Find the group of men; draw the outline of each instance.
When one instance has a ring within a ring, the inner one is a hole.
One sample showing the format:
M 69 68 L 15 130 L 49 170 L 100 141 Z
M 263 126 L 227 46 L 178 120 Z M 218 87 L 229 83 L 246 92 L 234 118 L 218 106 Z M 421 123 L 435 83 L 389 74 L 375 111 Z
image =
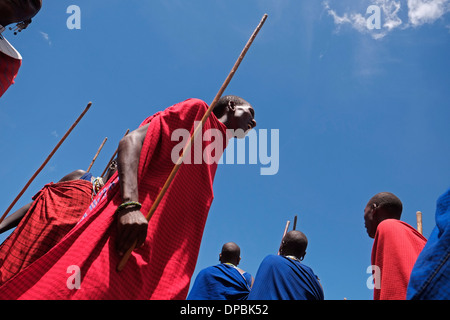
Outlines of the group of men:
M 200 271 L 187 298 L 189 300 L 324 300 L 323 290 L 318 278 L 310 268 L 301 262 L 306 254 L 307 238 L 302 232 L 294 230 L 289 232 L 283 237 L 279 251 L 279 255 L 268 255 L 262 262 L 254 279 L 250 274 L 237 267 L 240 261 L 240 248 L 237 244 L 230 242 L 223 245 L 219 258 L 220 264 L 206 268 Z
M 374 285 L 374 300 L 437 299 L 450 299 L 449 253 L 450 249 L 449 224 L 450 206 L 450 189 L 438 199 L 436 217 L 437 225 L 428 242 L 418 231 L 408 224 L 400 220 L 403 206 L 399 198 L 390 192 L 381 192 L 371 198 L 364 209 L 365 226 L 369 237 L 374 238 L 371 258 L 372 262 Z M 234 243 L 225 244 L 219 257 L 221 264 L 203 269 L 198 275 L 189 294 L 188 299 L 197 300 L 324 300 L 323 288 L 318 278 L 310 268 L 301 262 L 305 255 L 308 242 L 306 237 L 301 231 L 289 231 L 283 239 L 278 255 L 269 255 L 262 262 L 258 270 L 254 284 L 250 275 L 237 267 L 240 260 L 240 248 Z
M 0 299 L 187 299 L 324 299 L 323 289 L 312 269 L 302 262 L 306 252 L 307 238 L 301 231 L 291 231 L 283 238 L 278 255 L 270 255 L 263 260 L 254 279 L 239 268 L 239 247 L 233 243 L 225 244 L 220 255 L 221 264 L 200 272 L 188 297 L 189 284 L 194 271 L 207 215 L 213 199 L 213 184 L 217 163 L 213 161 L 183 163 L 149 222 L 145 217 L 166 181 L 174 165 L 172 154 L 177 141 L 172 141 L 172 132 L 178 129 L 188 130 L 192 134 L 208 108 L 206 103 L 197 99 L 190 99 L 176 104 L 145 119 L 139 127 L 121 140 L 118 147 L 117 168 L 111 168 L 110 174 L 102 179 L 96 179 L 88 173 L 79 170 L 71 173 L 56 183 L 50 183 L 37 193 L 32 202 L 17 211 L 1 223 L 0 232 L 17 227 L 0 247 Z M 448 260 L 450 247 L 449 230 L 449 190 L 439 200 L 436 215 L 436 227 L 428 241 L 413 228 L 400 220 L 402 205 L 399 199 L 390 193 L 380 193 L 370 199 L 364 211 L 367 233 L 374 238 L 372 265 L 379 268 L 380 274 L 374 273 L 375 284 L 374 299 L 449 299 L 450 284 Z M 219 100 L 212 114 L 204 123 L 203 130 L 214 129 L 222 135 L 223 147 L 214 149 L 224 151 L 229 138 L 243 138 L 238 132 L 247 132 L 256 126 L 254 109 L 248 102 L 238 96 L 225 96 Z M 0 30 L 12 23 L 18 23 L 18 28 L 24 28 L 41 7 L 41 0 L 0 0 Z M 19 60 L 5 39 L 0 37 L 0 96 L 4 93 L 16 76 L 19 64 L 12 59 Z M 135 244 L 136 248 L 122 271 L 117 271 L 116 267 L 128 249 Z M 203 138 L 200 150 L 204 150 L 213 142 Z

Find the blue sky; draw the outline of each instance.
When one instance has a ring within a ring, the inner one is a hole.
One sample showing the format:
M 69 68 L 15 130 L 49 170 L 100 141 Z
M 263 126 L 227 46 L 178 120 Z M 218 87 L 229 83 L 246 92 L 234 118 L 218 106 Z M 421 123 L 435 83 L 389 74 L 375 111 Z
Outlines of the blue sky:
M 4 150 L 0 170 L 2 205 L 5 210 L 90 100 L 93 106 L 21 199 L 16 207 L 26 204 L 43 185 L 77 169 L 86 169 L 104 138 L 109 138 L 91 172 L 100 174 L 126 130 L 136 128 L 144 118 L 177 102 L 193 97 L 211 102 L 250 35 L 265 12 L 270 16 L 226 92 L 242 96 L 254 106 L 259 129 L 279 130 L 279 172 L 270 176 L 259 175 L 262 164 L 219 165 L 214 184 L 215 198 L 208 217 L 194 277 L 203 268 L 217 263 L 222 243 L 233 241 L 241 246 L 241 267 L 254 275 L 264 256 L 277 252 L 286 221 L 298 215 L 298 226 L 310 239 L 304 263 L 311 266 L 322 282 L 326 299 L 372 299 L 372 291 L 366 287 L 372 242 L 364 228 L 363 209 L 370 197 L 381 191 L 392 191 L 403 201 L 403 220 L 415 226 L 415 211 L 424 212 L 424 235 L 428 237 L 434 225 L 435 201 L 450 185 L 449 161 L 450 79 L 450 4 L 448 0 L 434 0 L 427 4 L 422 0 L 321 1 L 231 0 L 67 1 L 48 1 L 29 28 L 17 36 L 8 31 L 4 35 L 23 55 L 23 64 L 15 83 L 0 100 L 0 148 Z M 66 25 L 68 5 L 78 5 L 81 10 L 81 30 L 69 30 Z M 380 7 L 381 29 L 368 30 L 364 24 L 369 15 L 365 11 L 370 4 Z

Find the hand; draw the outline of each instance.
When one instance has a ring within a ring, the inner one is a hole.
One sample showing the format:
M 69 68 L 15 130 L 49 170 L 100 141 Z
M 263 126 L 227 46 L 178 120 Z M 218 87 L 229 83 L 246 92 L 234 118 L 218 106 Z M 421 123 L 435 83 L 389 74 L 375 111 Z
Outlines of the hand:
M 126 252 L 131 248 L 135 241 L 137 242 L 136 247 L 140 247 L 144 244 L 147 234 L 148 222 L 142 213 L 134 208 L 120 210 L 118 214 L 117 236 L 116 243 L 116 249 L 121 257 Z

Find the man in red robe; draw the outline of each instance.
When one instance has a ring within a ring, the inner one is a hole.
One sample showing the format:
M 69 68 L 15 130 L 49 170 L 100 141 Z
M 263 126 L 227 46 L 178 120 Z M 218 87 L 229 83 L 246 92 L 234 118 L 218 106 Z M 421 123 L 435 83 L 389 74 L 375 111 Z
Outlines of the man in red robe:
M 16 28 L 19 30 L 25 29 L 31 21 L 31 18 L 35 16 L 41 8 L 42 4 L 42 0 L 0 0 L 0 98 L 14 82 L 22 62 L 22 58 L 20 54 L 2 35 L 2 34 L 8 24 L 18 23 Z
M 103 184 L 103 180 L 92 176 L 93 175 L 82 170 L 77 170 L 63 177 L 58 183 L 48 183 L 33 197 L 34 201 L 24 206 L 6 218 L 0 225 L 0 234 L 12 228 L 17 227 L 0 246 L 0 286 L 4 283 L 46 253 L 62 239 L 79 221 L 91 202 L 93 196 Z M 105 181 L 114 173 L 116 168 L 110 165 Z
M 0 299 L 185 299 L 196 263 L 204 226 L 213 198 L 213 182 L 218 162 L 183 163 L 149 223 L 144 218 L 174 166 L 171 156 L 172 150 L 177 144 L 171 136 L 176 129 L 186 130 L 192 134 L 195 126 L 205 113 L 208 107 L 206 103 L 197 99 L 189 99 L 166 109 L 146 119 L 139 128 L 122 139 L 119 145 L 118 162 L 118 171 L 96 197 L 82 220 L 62 241 L 46 254 L 0 288 Z M 203 132 L 214 130 L 223 136 L 223 149 L 226 145 L 229 129 L 247 132 L 255 126 L 254 111 L 248 102 L 236 96 L 227 96 L 220 99 L 213 113 L 204 124 Z M 137 245 L 124 269 L 120 272 L 115 270 L 121 256 L 136 240 Z M 212 143 L 204 137 L 195 141 L 202 144 L 202 151 Z
M 371 198 L 365 208 L 364 213 L 365 226 L 369 237 L 374 238 L 371 261 L 374 274 L 374 300 L 405 300 L 410 275 L 416 260 L 425 245 L 427 240 L 416 230 L 407 223 L 400 221 L 402 210 L 402 203 L 398 197 L 391 193 L 387 192 L 382 192 L 377 194 Z

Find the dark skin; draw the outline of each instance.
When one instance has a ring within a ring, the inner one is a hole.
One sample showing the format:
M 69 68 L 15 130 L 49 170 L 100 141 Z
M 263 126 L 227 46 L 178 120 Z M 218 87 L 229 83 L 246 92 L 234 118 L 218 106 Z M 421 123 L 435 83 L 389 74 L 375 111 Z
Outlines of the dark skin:
M 123 202 L 135 201 L 139 202 L 138 181 L 137 177 L 140 155 L 149 124 L 148 124 L 130 133 L 120 141 L 118 151 L 118 167 L 121 192 Z M 117 230 L 116 249 L 119 255 L 123 255 L 136 241 L 137 248 L 143 245 L 147 236 L 148 222 L 142 212 L 135 208 L 131 207 L 119 212 L 117 218 Z M 218 120 L 224 124 L 229 129 L 237 130 L 240 129 L 246 133 L 257 125 L 254 119 L 254 111 L 250 104 L 237 105 L 233 102 L 229 102 L 222 115 L 217 116 Z M 237 139 L 244 137 L 236 135 Z
M 399 220 L 401 218 L 397 215 L 394 215 L 381 207 L 379 207 L 375 204 L 369 202 L 366 206 L 364 210 L 364 217 L 366 230 L 370 238 L 374 238 L 375 236 L 378 225 L 383 221 L 387 219 L 395 219 Z
M 4 26 L 14 23 L 18 23 L 24 21 L 30 20 L 38 13 L 42 6 L 42 0 L 0 0 L 0 24 Z

